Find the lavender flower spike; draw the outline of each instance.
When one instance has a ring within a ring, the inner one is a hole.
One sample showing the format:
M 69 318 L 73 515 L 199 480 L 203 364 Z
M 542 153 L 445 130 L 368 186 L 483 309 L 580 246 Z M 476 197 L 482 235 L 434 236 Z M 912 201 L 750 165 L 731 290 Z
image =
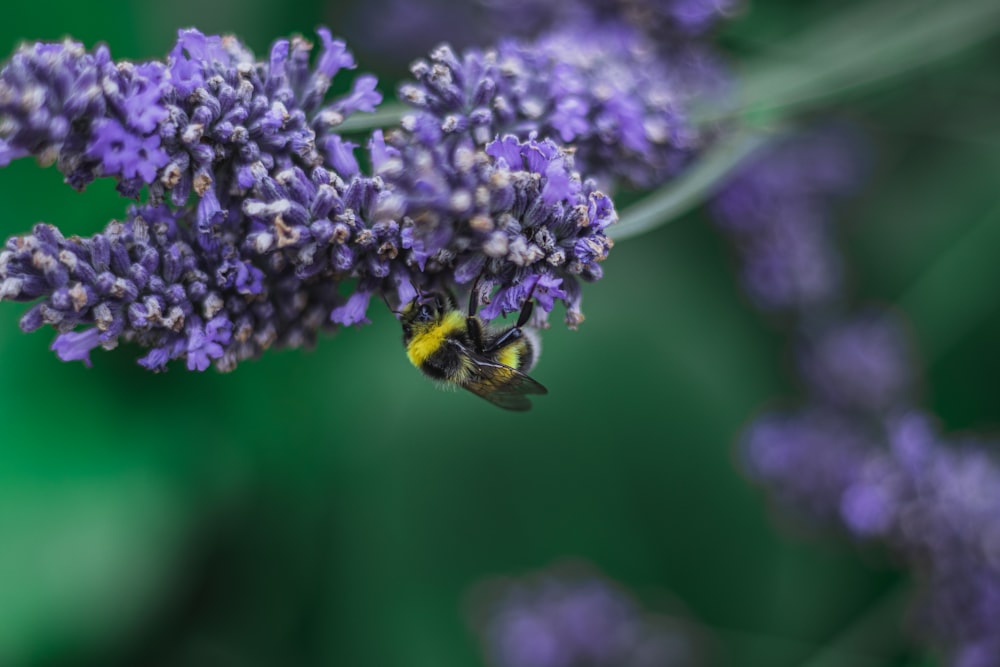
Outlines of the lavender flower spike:
M 505 40 L 488 52 L 471 49 L 458 56 L 446 45 L 435 50 L 428 60 L 417 60 L 411 70 L 417 81 L 400 87 L 400 98 L 436 121 L 442 134 L 466 134 L 479 147 L 508 132 L 526 140 L 532 132 L 574 148 L 577 169 L 608 187 L 621 180 L 644 188 L 660 183 L 678 170 L 701 144 L 701 138 L 683 116 L 683 101 L 665 65 L 659 60 L 654 44 L 645 40 L 642 34 L 623 23 L 572 22 L 531 42 Z
M 481 315 L 488 320 L 520 309 L 530 292 L 537 301 L 542 318 L 558 298 L 567 305 L 566 321 L 573 328 L 582 321 L 579 280 L 592 281 L 602 277 L 601 263 L 612 245 L 604 230 L 618 219 L 611 200 L 573 170 L 573 157 L 550 140 L 529 139 L 524 142 L 510 135 L 494 140 L 481 149 L 465 134 L 445 134 L 429 116 L 417 116 L 373 149 L 373 165 L 392 193 L 382 204 L 379 216 L 400 221 L 405 263 L 421 273 L 426 281 L 449 288 L 477 280 L 484 301 L 495 287 L 499 289 Z
M 307 168 L 330 163 L 344 146 L 334 129 L 351 113 L 372 110 L 381 100 L 373 76 L 358 76 L 350 93 L 330 101 L 325 100 L 332 80 L 340 70 L 355 67 L 351 53 L 324 28 L 318 30 L 322 48 L 313 68 L 308 65 L 312 44 L 300 38 L 276 41 L 266 62 L 259 62 L 235 37 L 206 36 L 195 30 L 180 30 L 177 42 L 166 62 L 152 61 L 137 64 L 113 61 L 106 46 L 89 52 L 75 42 L 26 45 L 16 52 L 0 73 L 0 165 L 23 155 L 34 155 L 44 163 L 56 162 L 69 184 L 80 189 L 101 175 L 117 178 L 121 193 L 133 197 L 147 184 L 154 204 L 168 196 L 180 207 L 192 191 L 206 200 L 198 223 L 209 226 L 217 212 L 231 205 L 234 197 L 242 196 L 267 174 L 296 165 Z
M 794 135 L 765 151 L 739 172 L 711 204 L 717 224 L 733 239 L 742 263 L 741 270 L 744 287 L 758 307 L 768 310 L 801 310 L 827 306 L 843 296 L 843 260 L 834 243 L 835 236 L 830 214 L 834 202 L 856 190 L 866 171 L 864 146 L 856 132 L 845 126 L 832 126 L 808 134 Z
M 22 330 L 33 331 L 48 323 L 60 332 L 52 347 L 62 360 L 89 360 L 90 351 L 99 346 L 110 349 L 122 342 L 135 342 L 149 351 L 138 363 L 152 370 L 163 370 L 171 359 L 185 359 L 189 370 L 204 370 L 211 365 L 226 371 L 272 347 L 296 347 L 313 343 L 319 330 L 333 328 L 328 315 L 344 301 L 338 293 L 340 282 L 331 260 L 334 233 L 323 235 L 323 230 L 335 226 L 329 219 L 313 225 L 312 232 L 290 244 L 280 239 L 269 247 L 260 240 L 265 226 L 240 216 L 241 233 L 217 237 L 197 231 L 195 209 L 172 211 L 166 205 L 134 207 L 124 222 L 111 222 L 103 232 L 88 238 L 64 237 L 55 227 L 39 224 L 30 235 L 10 238 L 0 256 L 0 300 L 38 301 L 21 319 Z M 331 208 L 347 211 L 335 191 Z M 287 261 L 287 253 L 300 257 L 297 263 Z
M 262 178 L 239 208 L 222 213 L 211 234 L 199 225 L 200 206 L 174 211 L 164 205 L 135 207 L 125 220 L 90 238 L 65 237 L 50 225 L 37 225 L 32 234 L 9 239 L 0 257 L 0 300 L 39 301 L 22 318 L 21 327 L 29 332 L 49 323 L 61 333 L 52 347 L 62 359 L 89 361 L 90 349 L 115 347 L 122 340 L 150 349 L 140 364 L 161 371 L 171 359 L 184 359 L 192 371 L 214 366 L 225 371 L 271 347 L 310 345 L 322 329 L 365 322 L 368 305 L 376 294 L 401 304 L 413 298 L 415 286 L 455 289 L 479 276 L 482 290 L 498 290 L 484 318 L 518 309 L 531 291 L 543 315 L 560 298 L 567 303 L 567 320 L 574 325 L 581 320 L 579 280 L 595 280 L 611 243 L 603 229 L 617 219 L 611 201 L 571 171 L 571 159 L 552 142 L 497 140 L 484 151 L 463 152 L 467 145 L 419 144 L 414 137 L 400 132 L 391 147 L 375 141 L 373 161 L 384 177 L 355 176 L 348 180 L 320 166 L 307 172 L 297 166 Z

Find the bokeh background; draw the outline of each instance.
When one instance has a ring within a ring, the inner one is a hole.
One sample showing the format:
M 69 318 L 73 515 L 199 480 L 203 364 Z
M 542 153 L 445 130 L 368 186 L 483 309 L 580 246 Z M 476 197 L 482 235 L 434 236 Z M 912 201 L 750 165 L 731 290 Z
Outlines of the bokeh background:
M 737 471 L 733 444 L 741 428 L 758 410 L 795 397 L 783 324 L 756 313 L 738 287 L 731 250 L 699 209 L 656 231 L 618 244 L 605 264 L 605 279 L 585 289 L 586 322 L 574 333 L 557 324 L 545 334 L 543 358 L 534 375 L 551 390 L 529 414 L 508 414 L 469 394 L 439 392 L 406 362 L 394 317 L 376 303 L 371 325 L 323 338 L 315 350 L 275 351 L 228 374 L 187 372 L 182 365 L 156 376 L 135 365 L 138 348 L 93 353 L 94 368 L 56 360 L 48 329 L 26 336 L 16 326 L 24 305 L 0 306 L 0 666 L 69 665 L 355 665 L 361 667 L 461 666 L 482 664 L 481 651 L 463 613 L 471 589 L 485 577 L 534 571 L 568 559 L 586 562 L 629 589 L 651 610 L 686 616 L 702 626 L 712 664 L 744 667 L 817 664 L 933 665 L 899 636 L 900 616 L 886 615 L 872 635 L 844 644 L 845 633 L 905 577 L 886 556 L 786 525 Z M 904 306 L 925 361 L 924 399 L 948 430 L 992 431 L 1000 414 L 996 248 L 1000 246 L 1000 219 L 989 222 L 1000 172 L 999 43 L 995 39 L 946 62 L 832 105 L 827 111 L 862 128 L 872 142 L 873 166 L 867 186 L 837 213 L 858 300 Z M 93 3 L 54 0 L 9 6 L 0 25 L 0 52 L 9 53 L 22 40 L 54 40 L 70 35 L 90 46 L 103 40 L 117 58 L 162 58 L 180 27 L 239 34 L 259 55 L 278 37 L 329 24 L 391 93 L 401 65 L 351 35 L 366 21 L 349 2 L 253 0 Z M 22 159 L 0 172 L 0 230 L 6 238 L 45 220 L 69 233 L 92 234 L 126 210 L 110 182 L 97 182 L 80 194 L 63 185 L 59 172 Z M 815 23 L 842 4 L 758 0 L 722 30 L 718 40 L 736 61 L 779 52 L 783 38 Z

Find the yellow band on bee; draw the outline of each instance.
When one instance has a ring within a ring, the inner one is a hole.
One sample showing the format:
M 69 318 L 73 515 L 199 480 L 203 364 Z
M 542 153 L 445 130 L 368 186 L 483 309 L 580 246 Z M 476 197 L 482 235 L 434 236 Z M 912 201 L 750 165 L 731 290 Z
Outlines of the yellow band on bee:
M 501 363 L 515 369 L 519 368 L 523 348 L 525 344 L 523 340 L 519 340 L 514 343 L 507 346 L 500 351 L 496 358 Z
M 407 347 L 407 355 L 412 364 L 418 368 L 443 345 L 446 338 L 454 332 L 465 330 L 465 316 L 459 311 L 448 311 L 439 322 L 428 324 L 425 329 L 417 330 Z

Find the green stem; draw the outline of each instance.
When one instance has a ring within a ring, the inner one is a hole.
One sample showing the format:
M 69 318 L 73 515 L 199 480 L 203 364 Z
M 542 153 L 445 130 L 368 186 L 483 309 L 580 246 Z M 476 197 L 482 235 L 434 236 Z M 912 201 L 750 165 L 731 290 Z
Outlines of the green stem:
M 411 107 L 398 103 L 386 103 L 378 108 L 374 113 L 366 114 L 354 114 L 337 128 L 339 132 L 348 133 L 367 131 L 399 125 L 402 118 L 407 112 L 414 111 Z
M 700 157 L 694 165 L 670 182 L 624 210 L 621 214 L 619 223 L 608 229 L 609 236 L 616 241 L 633 237 L 669 222 L 700 203 L 741 164 L 744 159 L 765 143 L 775 132 L 744 130 L 733 133 L 719 142 Z
M 907 582 L 894 587 L 877 599 L 838 634 L 833 637 L 798 667 L 839 667 L 848 663 L 853 667 L 876 667 L 886 664 L 888 656 L 898 649 L 903 640 L 899 631 L 900 621 L 910 597 L 910 587 Z M 850 662 L 845 662 L 844 657 L 852 655 Z
M 781 61 L 771 58 L 750 65 L 737 77 L 743 84 L 743 98 L 736 110 L 705 110 L 697 116 L 700 122 L 710 122 L 735 115 L 774 118 L 783 118 L 837 98 L 842 98 L 874 84 L 914 73 L 929 64 L 971 47 L 1000 31 L 1000 4 L 993 0 L 954 0 L 950 2 L 925 2 L 920 6 L 895 0 L 884 1 L 848 10 L 834 20 L 834 27 L 826 25 L 802 34 L 780 50 L 784 55 Z
M 996 255 L 994 249 L 1000 246 L 1000 203 L 996 203 L 976 224 L 971 226 L 941 254 L 935 260 L 895 302 L 913 320 L 915 329 L 923 335 L 921 347 L 928 366 L 941 359 L 958 342 L 996 308 Z

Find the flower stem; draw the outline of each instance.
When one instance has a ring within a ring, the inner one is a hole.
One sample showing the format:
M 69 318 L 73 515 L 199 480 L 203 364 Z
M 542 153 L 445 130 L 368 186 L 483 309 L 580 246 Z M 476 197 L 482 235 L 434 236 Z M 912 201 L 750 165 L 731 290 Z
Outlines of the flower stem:
M 899 629 L 901 617 L 910 597 L 910 587 L 907 581 L 895 586 L 878 598 L 839 633 L 833 637 L 804 662 L 800 663 L 799 667 L 837 667 L 844 664 L 844 655 L 853 655 L 850 664 L 855 667 L 883 665 L 888 662 L 887 656 L 897 649 L 902 639 Z
M 729 135 L 703 154 L 697 162 L 679 176 L 634 204 L 623 210 L 619 223 L 608 229 L 608 235 L 616 241 L 636 236 L 671 221 L 695 206 L 708 196 L 741 164 L 743 160 L 774 136 L 775 131 L 753 130 L 746 128 Z
M 975 224 L 970 227 L 925 270 L 895 302 L 913 320 L 915 329 L 923 335 L 921 346 L 926 364 L 930 366 L 950 351 L 962 338 L 995 309 L 996 255 L 994 249 L 1000 246 L 1000 201 Z
M 831 100 L 845 97 L 874 84 L 917 72 L 923 67 L 971 47 L 1000 31 L 1000 4 L 993 0 L 955 0 L 951 2 L 883 0 L 871 5 L 864 3 L 835 17 L 832 22 L 802 33 L 781 49 L 782 59 L 772 56 L 751 64 L 737 77 L 743 83 L 743 98 L 735 110 L 702 110 L 697 120 L 708 122 L 735 115 L 774 120 L 804 111 Z
M 412 108 L 397 102 L 398 103 L 386 103 L 377 108 L 375 112 L 366 114 L 355 114 L 351 116 L 337 128 L 339 132 L 346 133 L 361 132 L 398 125 L 405 113 L 413 110 Z

